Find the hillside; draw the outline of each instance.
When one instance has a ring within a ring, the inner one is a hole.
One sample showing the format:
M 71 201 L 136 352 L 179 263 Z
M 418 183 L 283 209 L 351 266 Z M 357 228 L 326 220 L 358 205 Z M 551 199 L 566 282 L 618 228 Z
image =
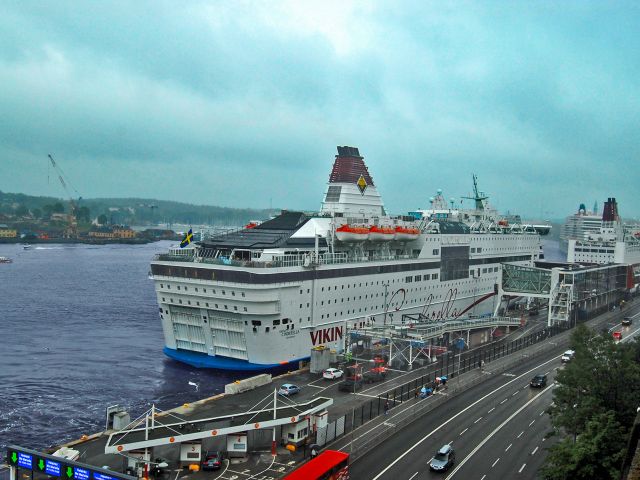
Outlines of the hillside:
M 161 223 L 179 224 L 242 225 L 250 220 L 268 218 L 272 211 L 265 209 L 241 209 L 204 205 L 196 205 L 185 203 L 152 199 L 128 198 L 103 198 L 87 199 L 81 198 L 78 203 L 79 208 L 83 207 L 89 210 L 88 218 L 94 219 L 101 215 L 105 215 L 110 223 L 137 225 L 145 225 Z M 51 212 L 69 212 L 69 202 L 60 198 L 50 197 L 32 196 L 19 193 L 8 193 L 0 191 L 0 215 L 7 219 L 32 215 L 37 218 Z

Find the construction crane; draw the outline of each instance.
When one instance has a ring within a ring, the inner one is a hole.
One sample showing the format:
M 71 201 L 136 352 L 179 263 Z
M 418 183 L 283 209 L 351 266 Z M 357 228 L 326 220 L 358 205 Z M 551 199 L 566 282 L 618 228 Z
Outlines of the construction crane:
M 72 186 L 68 180 L 65 181 L 66 176 L 50 154 L 47 154 L 50 162 L 56 173 L 61 184 L 69 198 L 71 210 L 68 217 L 69 219 L 69 223 L 64 235 L 68 238 L 77 238 L 78 234 L 77 225 L 77 211 L 78 205 L 70 191 L 69 186 L 73 189 L 78 196 L 78 202 L 81 198 L 78 191 Z

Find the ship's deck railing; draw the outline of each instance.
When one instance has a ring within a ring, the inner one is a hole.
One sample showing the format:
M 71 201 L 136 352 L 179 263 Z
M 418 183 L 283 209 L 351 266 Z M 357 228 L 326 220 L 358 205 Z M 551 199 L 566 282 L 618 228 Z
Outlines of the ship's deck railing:
M 204 264 L 221 265 L 249 268 L 270 268 L 293 267 L 312 267 L 318 265 L 326 265 L 360 263 L 378 262 L 417 259 L 419 255 L 374 255 L 370 256 L 350 255 L 346 253 L 328 253 L 320 254 L 316 260 L 314 254 L 288 255 L 277 255 L 266 261 L 235 260 L 223 257 L 218 258 L 194 256 L 194 253 L 177 255 L 174 253 L 167 254 L 157 254 L 154 260 L 161 261 L 206 263 Z

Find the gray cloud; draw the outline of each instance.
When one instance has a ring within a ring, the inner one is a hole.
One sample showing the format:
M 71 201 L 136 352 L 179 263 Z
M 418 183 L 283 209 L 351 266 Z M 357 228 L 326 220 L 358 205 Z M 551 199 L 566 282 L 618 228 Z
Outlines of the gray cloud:
M 583 202 L 618 196 L 624 216 L 640 215 L 634 192 L 640 176 L 637 168 L 639 120 L 637 6 L 633 4 L 518 4 L 503 2 L 448 4 L 413 2 L 394 3 L 302 2 L 257 3 L 163 2 L 3 2 L 0 13 L 0 190 L 62 195 L 56 185 L 46 185 L 46 153 L 53 153 L 84 196 L 126 196 L 151 197 L 234 206 L 275 206 L 317 209 L 338 143 L 359 146 L 390 211 L 398 212 L 423 206 L 438 187 L 455 197 L 468 193 L 473 171 L 501 209 L 533 216 L 565 216 Z

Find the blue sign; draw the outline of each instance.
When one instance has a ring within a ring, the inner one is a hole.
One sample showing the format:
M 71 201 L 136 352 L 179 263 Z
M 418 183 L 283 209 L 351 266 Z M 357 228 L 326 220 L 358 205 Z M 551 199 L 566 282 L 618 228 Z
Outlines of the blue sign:
M 27 454 L 19 452 L 18 453 L 18 466 L 23 468 L 32 469 L 33 458 L 32 455 Z
M 93 476 L 94 480 L 116 480 L 114 477 L 104 474 L 96 472 L 93 472 Z
M 61 470 L 61 464 L 57 462 L 56 462 L 46 459 L 45 462 L 45 472 L 49 475 L 56 476 L 60 476 Z
M 460 350 L 464 349 L 465 343 L 463 339 L 461 338 L 460 337 L 457 341 L 457 348 Z
M 90 478 L 90 472 L 88 469 L 84 469 L 79 467 L 74 467 L 74 479 L 79 480 L 89 480 Z

